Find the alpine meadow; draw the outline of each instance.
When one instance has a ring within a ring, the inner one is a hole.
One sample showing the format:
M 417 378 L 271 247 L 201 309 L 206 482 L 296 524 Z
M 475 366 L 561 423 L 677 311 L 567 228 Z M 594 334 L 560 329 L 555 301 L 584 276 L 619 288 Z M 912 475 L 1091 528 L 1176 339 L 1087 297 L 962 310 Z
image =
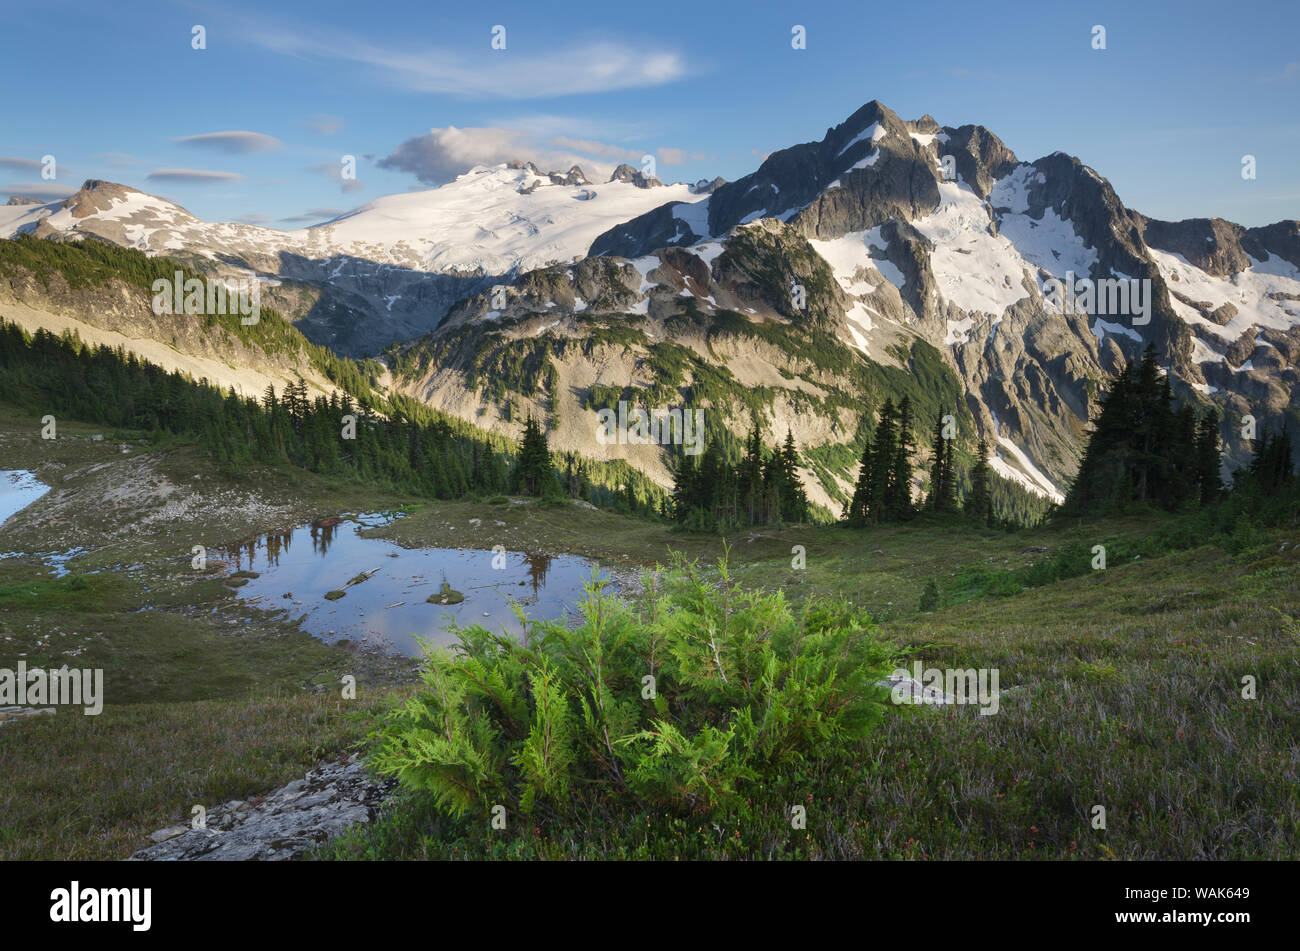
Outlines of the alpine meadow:
M 1238 928 L 1269 917 L 1260 904 L 1300 852 L 1300 108 L 1296 7 L 1015 3 L 995 16 L 962 6 L 678 4 L 546 10 L 510 1 L 472 7 L 140 3 L 115 10 L 82 1 L 13 12 L 0 43 L 7 100 L 0 141 L 0 411 L 0 867 L 13 875 L 12 915 L 53 926 L 180 933 L 191 894 L 238 894 L 219 929 L 251 928 L 299 889 L 306 904 L 358 862 L 461 861 L 453 882 L 489 896 L 501 863 L 558 860 L 566 871 L 542 889 L 570 892 L 590 861 L 639 891 L 634 864 L 697 862 L 681 885 L 713 889 L 714 862 L 856 862 L 843 873 L 902 912 L 934 875 L 956 912 L 1115 932 L 1143 922 Z M 398 904 L 423 894 L 398 865 L 370 865 L 351 902 Z M 246 860 L 288 871 L 253 886 Z M 72 19 L 95 42 L 59 47 Z M 344 905 L 310 926 L 333 938 Z

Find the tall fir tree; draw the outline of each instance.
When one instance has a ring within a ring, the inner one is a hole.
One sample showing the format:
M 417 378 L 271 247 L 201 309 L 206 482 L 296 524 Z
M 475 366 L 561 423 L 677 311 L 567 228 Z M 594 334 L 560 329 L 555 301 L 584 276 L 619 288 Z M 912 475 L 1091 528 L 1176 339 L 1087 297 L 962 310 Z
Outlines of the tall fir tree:
M 526 421 L 524 434 L 521 440 L 514 481 L 515 490 L 534 496 L 549 495 L 554 488 L 554 474 L 546 437 L 534 418 L 530 414 Z
M 1196 466 L 1202 504 L 1208 504 L 1214 501 L 1222 494 L 1223 486 L 1221 471 L 1220 436 L 1219 430 L 1220 418 L 1217 410 L 1211 409 L 1200 421 L 1196 436 Z
M 790 523 L 800 523 L 808 520 L 808 498 L 798 473 L 800 459 L 791 430 L 787 429 L 787 435 L 781 453 L 781 463 L 780 467 L 782 488 L 781 501 L 781 520 Z
M 931 477 L 930 492 L 927 501 L 930 508 L 937 512 L 948 513 L 957 512 L 955 471 L 954 469 L 952 439 L 946 438 L 945 431 L 944 414 L 940 413 L 936 420 L 931 449 L 932 457 L 930 473 Z
M 895 520 L 909 518 L 913 513 L 912 490 L 912 455 L 916 452 L 912 431 L 913 421 L 910 397 L 904 396 L 898 408 L 898 424 L 895 444 L 889 472 L 885 513 L 888 518 Z
M 964 508 L 964 513 L 977 522 L 986 525 L 991 525 L 993 521 L 991 487 L 991 472 L 988 460 L 989 450 L 986 438 L 980 437 L 977 448 L 977 458 L 970 471 L 971 489 Z

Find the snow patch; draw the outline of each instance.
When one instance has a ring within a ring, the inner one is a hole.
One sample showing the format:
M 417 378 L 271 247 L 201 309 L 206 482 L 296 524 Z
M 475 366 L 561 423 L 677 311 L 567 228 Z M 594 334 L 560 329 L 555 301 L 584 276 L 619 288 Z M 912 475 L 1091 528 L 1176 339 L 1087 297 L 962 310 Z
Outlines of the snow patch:
M 1030 294 L 1023 286 L 1025 263 L 1008 237 L 991 234 L 987 205 L 965 183 L 940 182 L 940 206 L 930 215 L 912 223 L 934 246 L 929 259 L 938 291 L 944 299 L 966 311 L 1000 315 L 1009 307 Z
M 878 121 L 860 132 L 841 149 L 837 156 L 841 156 L 850 148 L 860 142 L 869 139 L 874 144 L 878 142 L 887 135 L 887 131 L 881 126 Z
M 995 454 L 989 460 L 990 467 L 1001 476 L 1016 482 L 1035 494 L 1049 499 L 1058 504 L 1064 502 L 1064 497 L 1054 485 L 1009 438 L 999 436 L 997 440 L 998 445 L 1005 450 L 1016 464 L 1015 467 Z
M 1127 336 L 1140 343 L 1143 337 L 1130 327 L 1110 322 L 1100 318 L 1096 318 L 1091 328 L 1093 333 L 1098 338 L 1099 344 L 1104 338 L 1106 333 L 1119 334 Z

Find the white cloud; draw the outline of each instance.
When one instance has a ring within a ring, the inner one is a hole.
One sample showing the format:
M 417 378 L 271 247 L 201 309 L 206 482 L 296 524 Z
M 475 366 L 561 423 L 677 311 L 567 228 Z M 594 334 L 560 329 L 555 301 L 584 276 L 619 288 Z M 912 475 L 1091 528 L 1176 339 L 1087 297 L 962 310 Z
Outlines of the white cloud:
M 556 136 L 550 140 L 550 144 L 561 149 L 608 159 L 615 162 L 632 161 L 638 162 L 645 153 L 639 149 L 632 149 L 588 139 L 576 139 L 565 136 Z
M 607 180 L 616 165 L 624 162 L 638 165 L 648 150 L 560 133 L 559 126 L 569 124 L 561 117 L 533 117 L 516 127 L 445 127 L 432 129 L 426 134 L 407 139 L 376 164 L 381 168 L 408 172 L 425 184 L 442 184 L 478 165 L 494 165 L 509 161 L 533 161 L 541 171 L 566 171 L 571 165 L 579 165 L 591 181 Z M 666 148 L 658 150 L 659 161 L 665 165 L 685 161 L 686 152 L 680 149 Z
M 351 34 L 314 30 L 298 25 L 289 25 L 247 24 L 245 34 L 255 45 L 287 55 L 359 63 L 372 68 L 387 82 L 410 91 L 468 98 L 532 99 L 605 92 L 660 85 L 684 78 L 689 73 L 682 54 L 675 51 L 614 41 L 591 42 L 540 53 L 521 52 L 512 46 L 504 50 L 491 50 L 489 33 L 484 32 L 481 50 L 469 52 L 463 48 L 427 46 L 399 49 L 380 46 Z
M 410 138 L 401 144 L 388 156 L 378 161 L 378 167 L 408 172 L 425 184 L 442 184 L 478 165 L 493 165 L 512 160 L 532 160 L 543 171 L 564 170 L 573 165 L 581 165 L 589 178 L 608 176 L 614 166 L 589 153 L 584 155 L 572 149 L 556 149 L 539 143 L 529 135 L 519 130 L 485 127 L 458 128 L 450 126 L 433 129 L 427 134 Z

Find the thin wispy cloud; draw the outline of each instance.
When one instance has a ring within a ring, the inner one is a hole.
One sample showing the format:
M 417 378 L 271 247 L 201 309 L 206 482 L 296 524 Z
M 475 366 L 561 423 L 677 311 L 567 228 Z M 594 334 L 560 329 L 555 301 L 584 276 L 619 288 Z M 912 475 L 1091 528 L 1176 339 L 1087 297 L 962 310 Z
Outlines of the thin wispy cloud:
M 206 184 L 238 182 L 243 180 L 243 176 L 237 173 L 221 171 L 190 169 L 156 169 L 147 176 L 148 181 L 179 183 L 177 184 Z
M 303 123 L 307 129 L 319 135 L 330 136 L 338 133 L 344 127 L 344 121 L 342 117 L 328 114 L 316 114 L 304 119 Z
M 532 99 L 607 92 L 662 85 L 684 78 L 689 72 L 684 55 L 674 50 L 618 41 L 596 41 L 538 54 L 511 49 L 492 50 L 485 32 L 481 51 L 470 53 L 463 48 L 428 46 L 399 49 L 371 43 L 356 36 L 292 27 L 261 24 L 244 28 L 247 40 L 265 49 L 286 55 L 354 63 L 369 67 L 383 81 L 412 92 L 441 94 L 469 99 Z
M 556 136 L 550 140 L 550 144 L 558 148 L 611 160 L 616 162 L 633 161 L 639 161 L 645 153 L 638 149 L 632 149 L 588 139 L 575 139 L 564 136 Z
M 175 139 L 176 144 L 228 154 L 246 154 L 274 150 L 283 147 L 281 140 L 269 135 L 248 131 L 222 131 L 188 136 Z
M 684 149 L 669 147 L 657 149 L 656 153 L 659 164 L 666 165 L 676 165 L 685 164 L 689 161 L 704 161 L 708 156 L 702 152 L 693 152 L 689 153 Z
M 78 190 L 77 186 L 52 182 L 37 182 L 35 183 L 13 183 L 0 185 L 0 194 L 18 197 L 43 199 L 47 200 L 67 197 Z
M 281 223 L 304 223 L 324 221 L 338 217 L 346 213 L 348 209 L 334 208 L 309 208 L 304 213 L 280 219 Z
M 42 163 L 34 159 L 21 158 L 15 157 L 0 157 L 0 169 L 5 169 L 17 172 L 39 172 L 43 167 Z

